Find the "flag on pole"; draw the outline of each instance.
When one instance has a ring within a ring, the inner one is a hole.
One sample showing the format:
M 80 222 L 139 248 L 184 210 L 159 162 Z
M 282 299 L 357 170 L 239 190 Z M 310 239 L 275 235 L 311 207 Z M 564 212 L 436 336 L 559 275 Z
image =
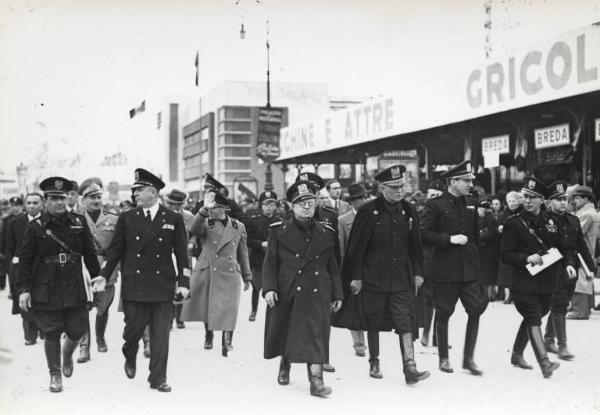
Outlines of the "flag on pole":
M 199 81 L 199 53 L 198 51 L 196 52 L 195 63 L 196 72 L 195 77 L 195 86 L 198 87 Z
M 517 135 L 516 139 L 514 156 L 516 167 L 518 171 L 522 171 L 525 166 L 525 161 L 528 149 L 528 144 L 525 135 L 525 130 L 526 129 L 522 128 L 517 131 Z
M 141 103 L 138 107 L 134 108 L 129 111 L 130 119 L 131 119 L 138 114 L 145 111 L 145 100 L 141 102 Z

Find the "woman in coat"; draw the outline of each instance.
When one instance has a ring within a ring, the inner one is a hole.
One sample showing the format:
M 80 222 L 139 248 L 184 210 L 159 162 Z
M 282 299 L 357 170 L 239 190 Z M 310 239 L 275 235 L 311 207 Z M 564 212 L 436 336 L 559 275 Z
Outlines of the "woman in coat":
M 250 287 L 251 276 L 246 241 L 246 230 L 242 223 L 226 215 L 225 210 L 230 201 L 219 193 L 207 192 L 204 198 L 204 204 L 195 217 L 190 233 L 197 236 L 202 246 L 202 251 L 194 268 L 190 280 L 190 299 L 184 303 L 181 316 L 182 321 L 203 321 L 210 331 L 219 330 L 223 332 L 222 341 L 222 355 L 226 356 L 232 348 L 232 334 L 235 328 L 239 308 L 242 280 L 246 291 Z
M 286 193 L 287 200 L 292 204 L 293 216 L 281 222 L 272 224 L 262 274 L 262 288 L 264 297 L 269 307 L 266 314 L 264 356 L 267 360 L 281 355 L 278 384 L 288 385 L 291 363 L 307 363 L 311 395 L 323 397 L 331 394 L 331 389 L 323 384 L 323 364 L 329 362 L 329 346 L 331 311 L 339 311 L 343 297 L 335 248 L 336 233 L 331 227 L 314 220 L 317 187 L 310 181 L 298 181 L 291 186 Z

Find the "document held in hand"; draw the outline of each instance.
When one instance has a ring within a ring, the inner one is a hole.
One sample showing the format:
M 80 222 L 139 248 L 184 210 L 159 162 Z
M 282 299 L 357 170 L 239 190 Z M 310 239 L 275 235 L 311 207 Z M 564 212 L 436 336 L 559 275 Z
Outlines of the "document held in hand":
M 563 257 L 559 250 L 556 248 L 551 248 L 542 256 L 543 264 L 541 265 L 535 265 L 527 264 L 526 268 L 531 275 L 534 276 L 543 270 L 547 268 L 562 259 Z

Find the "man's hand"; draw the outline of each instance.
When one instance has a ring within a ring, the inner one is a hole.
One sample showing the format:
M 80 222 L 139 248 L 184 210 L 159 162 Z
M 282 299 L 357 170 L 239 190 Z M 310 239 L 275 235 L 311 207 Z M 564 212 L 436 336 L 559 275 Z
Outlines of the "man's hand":
M 573 266 L 572 265 L 568 265 L 567 264 L 566 269 L 569 279 L 576 279 L 577 277 L 577 272 Z
M 207 209 L 210 209 L 214 207 L 216 203 L 215 202 L 215 193 L 211 191 L 212 192 L 209 192 L 205 193 L 204 198 L 204 202 L 203 207 Z
M 532 265 L 543 265 L 543 261 L 542 257 L 538 254 L 534 254 L 527 257 L 527 262 Z
M 278 301 L 278 296 L 276 292 L 274 291 L 270 291 L 266 293 L 264 297 L 269 307 L 273 308 L 275 305 L 276 301 Z
M 25 292 L 19 295 L 19 305 L 20 309 L 26 312 L 31 308 L 31 296 L 29 292 Z
M 176 290 L 176 295 L 179 294 L 185 299 L 188 298 L 189 294 L 189 289 L 185 287 L 178 287 Z
M 468 242 L 468 238 L 466 235 L 460 234 L 456 234 L 458 235 L 454 235 L 450 236 L 450 242 L 451 244 L 460 245 L 464 245 Z
M 244 281 L 244 291 L 246 291 L 250 288 L 250 284 L 251 285 L 249 281 Z
M 101 276 L 97 276 L 91 280 L 92 287 L 92 291 L 95 292 L 101 292 L 105 291 L 106 282 L 105 278 Z
M 331 303 L 331 308 L 333 312 L 338 312 L 340 309 L 342 305 L 342 300 L 336 300 Z
M 187 246 L 187 252 L 188 256 L 193 256 L 193 254 L 196 248 L 196 244 L 193 242 L 189 242 Z
M 418 291 L 422 285 L 424 281 L 424 279 L 423 277 L 419 275 L 415 275 L 414 277 L 415 287 L 415 295 L 417 295 Z
M 352 280 L 350 284 L 350 289 L 352 294 L 355 295 L 359 294 L 362 288 L 362 280 Z
M 268 241 L 263 241 L 261 244 L 262 248 L 265 250 L 267 250 L 268 245 Z

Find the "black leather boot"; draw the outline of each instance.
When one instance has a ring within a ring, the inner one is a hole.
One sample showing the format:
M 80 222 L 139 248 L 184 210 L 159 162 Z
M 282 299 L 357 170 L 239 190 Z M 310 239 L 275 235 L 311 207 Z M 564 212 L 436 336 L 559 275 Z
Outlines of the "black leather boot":
M 36 326 L 29 321 L 30 320 L 23 319 L 22 324 L 24 333 L 25 345 L 28 346 L 33 345 L 36 343 L 37 337 L 37 330 L 34 330 Z
M 214 331 L 208 329 L 208 327 L 207 323 L 204 323 L 205 329 L 205 338 L 204 349 L 209 350 L 213 348 Z
M 448 373 L 452 373 L 453 369 L 449 362 L 448 353 L 448 328 L 447 319 L 445 322 L 441 322 L 437 317 L 434 322 L 434 326 L 436 330 L 436 334 L 438 351 L 439 359 L 439 370 Z
M 279 385 L 288 385 L 289 383 L 289 378 L 290 374 L 291 364 L 289 360 L 282 356 L 280 361 L 280 365 L 277 380 Z
M 552 311 L 548 316 L 548 317 L 545 329 L 544 340 L 544 344 L 547 352 L 557 354 L 558 350 L 555 344 L 555 336 L 556 338 L 555 331 L 554 314 Z
M 108 310 L 102 315 L 97 315 L 95 323 L 95 330 L 96 340 L 98 352 L 104 353 L 107 352 L 107 347 L 105 339 L 105 335 L 108 319 Z
M 558 355 L 559 359 L 566 360 L 571 360 L 575 357 L 569 351 L 567 347 L 566 322 L 566 314 L 556 314 L 554 313 L 552 314 L 554 326 L 557 338 L 558 348 Z
M 61 373 L 61 351 L 60 340 L 48 340 L 47 338 L 44 342 L 44 348 L 48 366 L 50 375 L 50 383 L 49 388 L 50 392 L 60 392 L 63 390 Z
M 72 340 L 66 335 L 62 348 L 62 371 L 64 376 L 68 378 L 72 376 L 73 370 L 73 359 L 72 359 L 75 348 L 76 349 L 78 342 Z
M 89 361 L 90 359 L 89 345 L 90 343 L 90 334 L 89 329 L 82 337 L 80 341 L 80 353 L 78 359 L 77 357 L 77 362 L 80 363 L 84 363 Z
M 411 385 L 426 379 L 431 375 L 429 371 L 419 372 L 416 368 L 416 364 L 414 358 L 414 350 L 412 333 L 403 333 L 400 337 L 400 343 L 403 362 L 403 371 L 405 376 L 405 380 L 408 385 Z
M 378 358 L 379 357 L 370 357 L 369 359 L 369 363 L 370 367 L 369 372 L 370 377 L 377 379 L 382 379 L 383 375 L 380 369 L 380 362 Z
M 514 342 L 513 347 L 511 358 L 511 364 L 517 367 L 524 369 L 532 369 L 534 368 L 524 360 L 523 355 L 525 348 L 529 340 L 527 332 L 527 328 L 524 321 L 520 325 Z
M 429 340 L 432 322 L 433 312 L 433 308 L 428 306 L 429 305 L 424 305 L 424 323 L 422 335 L 420 341 L 423 346 L 427 347 L 429 343 Z
M 548 378 L 552 376 L 554 370 L 558 369 L 560 365 L 558 362 L 551 362 L 548 357 L 547 353 L 545 349 L 541 330 L 541 326 L 530 326 L 527 330 L 536 358 L 539 364 L 543 374 L 544 378 Z
M 475 346 L 477 339 L 479 323 L 479 317 L 469 317 L 467 323 L 465 338 L 464 352 L 463 357 L 463 369 L 468 370 L 472 375 L 480 376 L 484 373 L 478 368 L 473 359 Z
M 233 350 L 232 343 L 232 331 L 223 331 L 222 334 L 222 356 L 227 357 L 229 351 Z
M 331 394 L 332 390 L 331 388 L 324 385 L 323 376 L 323 370 L 321 364 L 307 364 L 309 383 L 310 381 L 310 394 L 314 396 L 325 397 Z

